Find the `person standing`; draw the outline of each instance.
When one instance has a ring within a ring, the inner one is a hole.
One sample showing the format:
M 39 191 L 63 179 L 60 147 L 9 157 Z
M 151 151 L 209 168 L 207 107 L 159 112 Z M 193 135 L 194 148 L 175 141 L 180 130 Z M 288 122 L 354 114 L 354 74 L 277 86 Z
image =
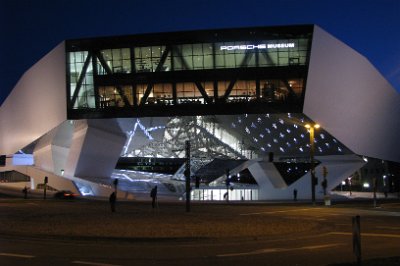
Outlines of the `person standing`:
M 116 198 L 116 193 L 114 192 L 112 192 L 109 198 L 110 205 L 112 213 L 113 212 L 115 212 Z
M 25 186 L 22 191 L 24 195 L 24 199 L 27 199 L 28 190 L 29 189 Z
M 157 186 L 155 186 L 151 191 L 150 195 L 152 199 L 152 208 L 154 209 L 156 207 L 157 195 Z

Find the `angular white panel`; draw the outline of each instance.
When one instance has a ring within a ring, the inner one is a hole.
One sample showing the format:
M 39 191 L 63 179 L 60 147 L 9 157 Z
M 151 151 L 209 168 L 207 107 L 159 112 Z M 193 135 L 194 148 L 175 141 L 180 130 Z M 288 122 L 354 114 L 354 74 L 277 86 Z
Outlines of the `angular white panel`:
M 259 185 L 260 189 L 261 191 L 264 187 L 259 184 L 261 184 L 265 183 L 265 179 L 268 179 L 275 189 L 279 189 L 286 188 L 287 186 L 285 182 L 273 163 L 265 161 L 261 161 L 250 165 L 249 170 Z
M 111 177 L 112 172 L 114 169 L 126 140 L 126 136 L 121 130 L 116 119 L 104 119 L 100 120 L 95 119 L 91 120 L 85 120 L 75 121 L 76 127 L 73 135 L 71 147 L 68 157 L 68 163 L 66 168 L 65 175 L 69 177 L 77 177 L 81 178 L 90 177 L 96 177 L 100 178 L 105 177 Z
M 65 167 L 68 154 L 72 137 L 73 127 L 69 121 L 66 121 L 59 126 L 46 134 L 38 140 L 35 146 L 34 153 L 34 158 L 35 166 L 40 168 L 46 171 L 51 172 L 56 174 L 60 174 Z
M 66 120 L 66 74 L 65 51 L 65 43 L 62 42 L 24 74 L 3 104 L 0 109 L 0 154 L 11 154 L 28 145 Z
M 400 138 L 397 137 L 400 131 L 400 96 L 394 89 L 372 65 L 367 59 L 346 45 L 316 26 L 315 25 L 304 105 L 304 114 L 320 124 L 326 130 L 355 153 L 381 159 L 400 162 L 400 149 L 393 147 L 400 147 Z

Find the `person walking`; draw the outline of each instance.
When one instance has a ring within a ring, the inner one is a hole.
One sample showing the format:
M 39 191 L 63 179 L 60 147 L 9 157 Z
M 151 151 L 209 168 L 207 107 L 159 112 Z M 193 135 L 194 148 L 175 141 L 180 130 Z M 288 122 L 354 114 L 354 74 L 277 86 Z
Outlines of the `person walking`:
M 154 209 L 156 207 L 157 201 L 157 186 L 155 186 L 151 191 L 150 195 L 152 199 L 152 208 Z
M 112 213 L 113 212 L 115 212 L 116 198 L 116 193 L 114 192 L 112 192 L 109 198 L 110 205 Z
M 297 189 L 294 189 L 293 191 L 293 195 L 294 201 L 297 201 Z
M 22 191 L 24 195 L 24 199 L 27 199 L 28 190 L 29 189 L 25 186 Z

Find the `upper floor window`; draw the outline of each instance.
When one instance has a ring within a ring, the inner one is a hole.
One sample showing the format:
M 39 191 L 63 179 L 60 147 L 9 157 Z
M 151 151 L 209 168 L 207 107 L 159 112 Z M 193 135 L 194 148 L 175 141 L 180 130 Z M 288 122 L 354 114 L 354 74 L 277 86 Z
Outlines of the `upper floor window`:
M 98 73 L 101 75 L 110 74 L 107 72 L 111 71 L 111 73 L 131 73 L 131 64 L 130 59 L 131 61 L 130 48 L 123 48 L 121 49 L 110 49 L 102 50 L 100 55 L 104 61 L 98 59 Z M 105 66 L 101 63 L 104 62 L 108 65 Z
M 166 50 L 166 46 L 149 46 L 147 47 L 137 47 L 134 49 L 135 57 L 135 68 L 137 72 L 154 72 L 158 69 L 160 71 L 171 71 L 171 62 L 170 51 Z M 164 57 L 164 61 L 160 60 Z
M 209 69 L 213 69 L 213 48 L 212 44 L 208 43 L 202 43 L 198 44 L 187 44 L 174 46 L 173 58 L 174 62 L 174 70 L 190 70 Z
M 268 40 L 263 41 L 266 45 L 266 49 L 259 49 L 259 56 L 258 61 L 260 67 L 277 66 L 300 65 L 305 65 L 307 61 L 308 39 L 286 39 L 282 40 L 276 40 L 272 41 Z
M 262 46 L 261 45 L 259 49 L 258 41 L 255 45 L 249 42 L 225 42 L 221 43 L 216 43 L 215 48 L 215 60 L 216 68 L 226 68 L 249 67 L 256 67 L 256 57 L 255 55 Z

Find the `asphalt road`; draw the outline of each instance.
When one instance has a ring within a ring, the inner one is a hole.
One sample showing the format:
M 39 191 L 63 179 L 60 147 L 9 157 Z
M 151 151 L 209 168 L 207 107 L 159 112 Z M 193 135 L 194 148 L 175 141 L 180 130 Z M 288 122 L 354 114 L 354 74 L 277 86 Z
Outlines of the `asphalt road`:
M 261 227 L 257 235 L 235 235 L 219 237 L 200 237 L 194 233 L 193 237 L 113 238 L 86 238 L 59 236 L 54 236 L 44 233 L 42 238 L 35 231 L 9 235 L 3 228 L 0 238 L 0 265 L 188 265 L 192 266 L 199 265 L 329 265 L 355 261 L 352 244 L 352 216 L 361 215 L 361 245 L 363 262 L 376 258 L 385 265 L 400 265 L 400 258 L 393 264 L 384 263 L 388 257 L 400 256 L 400 202 L 380 204 L 380 208 L 373 208 L 370 203 L 346 203 L 329 206 L 310 206 L 306 204 L 260 204 L 227 206 L 221 205 L 195 206 L 194 210 L 202 209 L 202 213 L 195 219 L 210 219 L 218 212 L 218 219 L 225 219 L 226 226 L 230 227 L 230 221 L 239 220 L 245 217 L 255 221 L 255 226 L 259 226 L 260 221 L 280 221 L 270 224 L 282 230 L 277 234 L 264 234 L 265 228 Z M 286 233 L 285 224 L 293 228 L 293 218 L 303 230 Z M 11 213 L 10 206 L 15 203 L 5 203 L 0 206 L 0 210 Z M 168 208 L 182 210 L 182 204 L 171 204 Z M 58 212 L 68 206 L 60 201 Z M 74 204 L 84 204 L 87 209 L 91 203 L 74 202 Z M 29 204 L 18 205 L 20 209 L 29 208 Z M 163 218 L 159 222 L 159 229 L 162 230 Z M 318 225 L 307 228 L 306 224 Z M 213 220 L 208 226 L 213 226 Z

